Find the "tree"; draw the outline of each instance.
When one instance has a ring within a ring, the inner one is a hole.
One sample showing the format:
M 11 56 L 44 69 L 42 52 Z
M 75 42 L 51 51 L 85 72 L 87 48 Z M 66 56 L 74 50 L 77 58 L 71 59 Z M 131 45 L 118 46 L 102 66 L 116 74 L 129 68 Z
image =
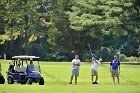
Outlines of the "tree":
M 18 38 L 20 38 L 23 43 L 22 45 L 24 49 L 24 53 L 22 54 L 29 54 L 29 44 L 37 39 L 37 37 L 39 37 L 43 36 L 45 31 L 47 31 L 48 27 L 46 20 L 45 22 L 44 14 L 37 11 L 39 9 L 42 7 L 42 1 L 34 0 L 28 0 L 30 1 L 24 0 L 12 0 L 8 1 L 1 1 L 1 4 L 5 6 L 5 14 L 6 12 L 4 19 L 6 21 L 5 32 L 2 36 L 6 38 L 2 38 L 3 40 L 1 41 L 10 40 L 14 40 Z M 25 41 L 22 41 L 23 40 Z
M 119 20 L 120 24 L 116 25 L 115 29 L 114 28 L 111 30 L 115 30 L 115 32 L 114 34 L 118 34 L 117 38 L 118 37 L 122 37 L 120 36 L 127 37 L 127 42 L 125 38 L 125 43 L 124 40 L 122 44 L 118 43 L 117 45 L 122 45 L 116 49 L 119 49 L 117 50 L 121 49 L 121 53 L 122 53 L 128 56 L 139 56 L 137 55 L 138 51 L 138 47 L 140 44 L 140 40 L 139 42 L 140 38 L 139 39 L 140 35 L 140 23 L 137 21 L 140 21 L 140 16 L 139 14 L 140 10 L 140 6 L 139 2 L 140 2 L 139 0 L 135 0 L 123 1 L 116 0 L 116 2 L 111 2 L 107 4 L 113 7 L 119 7 L 120 11 L 121 9 L 120 13 L 119 13 L 112 11 L 110 16 L 113 17 L 117 17 Z M 123 40 L 121 39 L 117 41 Z M 130 43 L 131 41 L 131 45 Z
M 105 35 L 110 35 L 111 32 L 114 38 L 115 36 L 113 43 L 111 39 L 108 42 L 112 42 L 108 47 L 112 47 L 116 50 L 117 50 L 121 49 L 124 43 L 127 42 L 126 40 L 121 42 L 122 41 L 119 41 L 124 39 L 118 39 L 116 37 L 125 37 L 128 36 L 129 39 L 133 39 L 138 45 L 140 44 L 139 41 L 140 32 L 139 27 L 140 26 L 138 21 L 139 21 L 140 18 L 139 13 L 139 0 L 122 1 L 118 0 L 113 1 L 111 0 L 76 0 L 74 4 L 74 6 L 72 6 L 72 12 L 70 12 L 69 11 L 71 24 L 70 25 L 71 29 L 73 29 L 77 31 L 89 31 L 89 36 L 92 36 L 92 39 L 96 38 L 98 39 L 102 39 L 99 41 L 103 43 L 104 44 L 106 44 L 102 42 L 104 41 L 102 37 L 107 36 Z M 138 47 L 135 47 L 135 48 L 137 52 Z M 120 40 L 118 41 L 115 41 L 115 39 L 116 38 L 116 40 Z M 101 43 L 96 43 L 96 45 L 99 44 Z M 102 46 L 102 45 L 98 47 L 98 48 Z M 137 53 L 134 51 L 133 51 L 133 52 Z M 85 33 L 86 35 L 86 32 Z M 94 44 L 94 41 L 93 42 Z
M 100 42 L 97 46 L 97 43 L 95 42 L 99 42 L 101 41 L 97 38 L 92 38 L 94 37 L 90 36 L 89 29 L 85 29 L 84 31 L 80 31 L 76 29 L 73 29 L 71 26 L 72 21 L 71 18 L 72 17 L 71 14 L 75 12 L 72 8 L 75 4 L 74 5 L 75 1 L 74 0 L 72 1 L 68 0 L 62 1 L 60 0 L 56 2 L 56 5 L 52 12 L 51 19 L 52 17 L 51 23 L 52 21 L 53 26 L 52 24 L 52 29 L 50 29 L 49 36 L 49 43 L 53 45 L 55 49 L 58 49 L 68 51 L 74 51 L 79 53 L 83 53 L 87 52 L 88 47 L 87 43 L 90 43 L 94 41 L 96 44 L 93 45 L 95 46 L 91 46 L 95 48 L 93 49 L 97 49 L 100 44 Z M 75 19 L 73 20 L 77 21 L 81 21 L 79 20 Z
M 90 44 L 93 51 L 98 55 L 103 51 L 101 47 L 105 47 L 105 54 L 114 55 L 107 49 L 111 49 L 111 51 L 117 51 L 124 54 L 128 56 L 139 56 L 140 36 L 140 22 L 139 24 L 140 18 L 140 0 L 9 0 L 1 0 L 0 3 L 0 45 L 0 53 L 9 52 L 9 55 L 18 54 L 19 49 L 20 50 L 19 54 L 41 55 L 41 57 L 45 59 L 44 57 L 49 56 L 53 58 L 52 55 L 56 59 L 62 59 L 64 52 L 69 52 L 74 51 L 83 55 L 89 53 L 88 47 L 88 43 Z M 15 52 L 11 51 L 16 48 Z M 45 47 L 49 45 L 49 48 Z M 44 52 L 49 52 L 49 54 Z M 15 46 L 18 45 L 18 47 Z

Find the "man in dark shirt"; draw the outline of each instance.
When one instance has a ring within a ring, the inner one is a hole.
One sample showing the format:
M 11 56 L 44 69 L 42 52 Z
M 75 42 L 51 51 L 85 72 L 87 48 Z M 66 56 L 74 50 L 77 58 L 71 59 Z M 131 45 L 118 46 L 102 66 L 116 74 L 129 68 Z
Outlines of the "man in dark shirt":
M 114 60 L 110 63 L 110 67 L 111 77 L 112 75 L 114 86 L 115 84 L 115 75 L 117 77 L 118 83 L 119 84 L 120 84 L 119 79 L 120 65 L 120 63 L 116 56 L 114 56 Z

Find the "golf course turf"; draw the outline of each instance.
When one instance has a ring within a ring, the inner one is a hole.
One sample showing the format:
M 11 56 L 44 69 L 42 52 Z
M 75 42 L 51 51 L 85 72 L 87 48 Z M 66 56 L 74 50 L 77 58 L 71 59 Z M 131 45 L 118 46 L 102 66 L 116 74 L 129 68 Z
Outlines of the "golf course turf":
M 99 78 L 98 81 L 99 84 L 97 85 L 92 85 L 91 83 L 91 79 L 90 72 L 91 64 L 87 63 L 82 63 L 80 67 L 80 75 L 78 79 L 78 85 L 76 85 L 75 86 L 74 81 L 72 85 L 69 84 L 69 82 L 71 74 L 71 68 L 72 66 L 70 62 L 66 63 L 62 62 L 40 62 L 41 69 L 41 73 L 45 80 L 45 85 L 41 85 L 34 83 L 31 85 L 23 85 L 16 83 L 12 85 L 8 85 L 7 80 L 6 81 L 5 84 L 0 84 L 0 93 L 140 93 L 140 65 L 127 65 L 121 64 L 120 80 L 120 84 L 118 85 L 116 81 L 116 85 L 113 85 L 112 79 L 110 75 L 109 66 L 111 65 L 107 64 L 101 64 L 98 69 Z M 8 70 L 9 62 L 11 62 L 10 60 L 6 61 L 2 60 L 0 60 L 2 68 L 2 73 L 6 79 L 6 71 Z M 24 65 L 26 66 L 26 62 Z

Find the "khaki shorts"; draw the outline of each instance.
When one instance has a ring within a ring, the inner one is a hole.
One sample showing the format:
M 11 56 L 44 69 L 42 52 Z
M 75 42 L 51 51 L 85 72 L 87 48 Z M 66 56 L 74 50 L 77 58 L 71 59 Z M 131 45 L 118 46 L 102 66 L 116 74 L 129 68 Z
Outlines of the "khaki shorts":
M 119 73 L 118 70 L 116 70 L 112 69 L 111 74 L 112 77 L 116 77 L 114 76 L 119 77 Z
M 91 75 L 99 76 L 98 75 L 98 74 L 97 70 L 91 69 Z
M 72 69 L 72 76 L 79 76 L 79 69 Z

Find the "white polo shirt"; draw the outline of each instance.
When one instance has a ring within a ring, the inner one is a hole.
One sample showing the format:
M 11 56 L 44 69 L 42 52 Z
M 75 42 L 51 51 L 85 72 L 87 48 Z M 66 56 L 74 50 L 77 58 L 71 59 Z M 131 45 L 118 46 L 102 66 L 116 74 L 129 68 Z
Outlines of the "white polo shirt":
M 72 63 L 79 64 L 80 64 L 81 61 L 78 59 L 74 59 L 73 58 Z M 73 64 L 72 69 L 79 69 L 79 66 L 74 66 Z
M 20 72 L 21 72 L 21 68 L 20 67 L 16 65 L 14 68 L 15 71 Z
M 91 69 L 93 69 L 93 70 L 97 70 L 98 67 L 100 63 L 97 59 L 96 62 L 94 60 L 92 64 Z M 97 63 L 96 63 L 97 62 Z

